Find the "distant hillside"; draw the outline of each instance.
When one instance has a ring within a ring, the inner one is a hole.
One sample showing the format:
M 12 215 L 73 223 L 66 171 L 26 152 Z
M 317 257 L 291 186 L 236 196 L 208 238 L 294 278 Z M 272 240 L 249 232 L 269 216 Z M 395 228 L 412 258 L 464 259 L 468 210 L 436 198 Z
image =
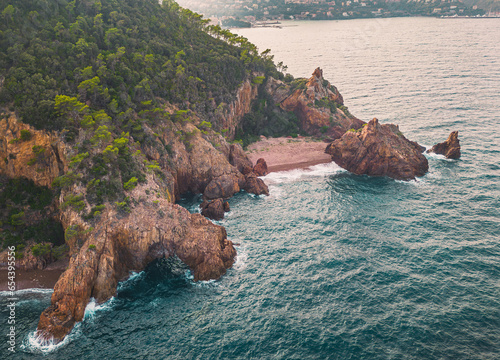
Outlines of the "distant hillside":
M 470 16 L 481 15 L 485 12 L 480 9 L 475 9 L 458 0 L 389 0 L 385 1 L 371 0 L 321 1 L 303 0 L 268 0 L 264 1 L 256 0 L 222 0 L 212 1 L 190 0 L 179 0 L 179 4 L 202 14 L 210 18 L 226 21 L 230 18 L 252 22 L 266 20 L 282 20 L 286 19 L 305 20 L 317 20 L 342 19 L 393 17 L 416 16 L 431 16 L 435 17 L 460 15 L 461 16 Z
M 500 0 L 464 0 L 464 3 L 468 5 L 468 6 L 472 6 L 476 5 L 480 8 L 486 11 L 487 13 L 491 11 L 492 12 L 500 12 Z

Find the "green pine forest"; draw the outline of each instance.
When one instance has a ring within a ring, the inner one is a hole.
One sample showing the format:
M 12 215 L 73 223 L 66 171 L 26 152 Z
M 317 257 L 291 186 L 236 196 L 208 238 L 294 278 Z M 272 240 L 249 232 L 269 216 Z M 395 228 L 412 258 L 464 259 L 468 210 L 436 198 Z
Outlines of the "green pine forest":
M 68 192 L 61 206 L 70 206 L 77 211 L 83 211 L 86 202 L 93 208 L 89 214 L 81 214 L 90 221 L 111 203 L 126 212 L 131 210 L 126 192 L 145 180 L 147 172 L 155 172 L 162 176 L 158 164 L 148 160 L 140 151 L 146 146 L 161 146 L 161 154 L 169 155 L 169 146 L 158 141 L 155 127 L 159 120 L 177 122 L 188 121 L 193 113 L 214 131 L 225 132 L 218 120 L 218 111 L 233 100 L 239 86 L 248 78 L 260 86 L 259 96 L 237 133 L 237 138 L 246 145 L 261 134 L 269 136 L 297 134 L 298 127 L 295 115 L 281 111 L 263 90 L 266 79 L 270 76 L 290 82 L 294 78 L 278 71 L 268 50 L 262 53 L 246 39 L 217 26 L 209 26 L 202 16 L 180 7 L 174 1 L 140 0 L 0 0 L 0 113 L 7 118 L 13 112 L 19 120 L 41 130 L 57 131 L 74 150 L 74 155 L 70 160 L 70 170 L 54 182 L 53 190 L 39 188 L 23 180 L 0 178 L 0 240 L 4 248 L 9 245 L 24 246 L 30 239 L 40 243 L 46 239 L 36 236 L 37 231 L 58 234 L 51 237 L 54 246 L 64 246 L 64 235 L 60 224 L 48 219 L 53 215 L 50 205 L 59 192 L 75 184 L 85 187 L 85 194 Z M 27 166 L 43 166 L 44 149 L 33 148 L 33 158 Z M 38 193 L 45 194 L 45 205 L 33 204 L 33 196 Z M 170 114 L 164 109 L 173 104 L 177 110 Z M 44 221 L 32 221 L 34 213 Z

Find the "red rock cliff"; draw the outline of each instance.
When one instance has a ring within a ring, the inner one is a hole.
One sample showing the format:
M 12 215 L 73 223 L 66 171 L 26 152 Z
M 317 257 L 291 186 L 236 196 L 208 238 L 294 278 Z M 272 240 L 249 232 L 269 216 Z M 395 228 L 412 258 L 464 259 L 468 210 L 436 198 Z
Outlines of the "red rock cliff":
M 278 100 L 282 109 L 286 111 L 294 111 L 299 119 L 302 130 L 311 135 L 319 135 L 328 136 L 334 139 L 338 138 L 348 130 L 352 128 L 358 129 L 365 123 L 351 115 L 344 106 L 342 96 L 335 87 L 323 78 L 323 73 L 321 69 L 317 68 L 305 84 L 304 88 L 299 88 L 293 91 L 290 96 L 285 96 L 287 85 L 276 80 L 272 80 L 268 86 L 268 91 L 275 95 L 275 101 Z

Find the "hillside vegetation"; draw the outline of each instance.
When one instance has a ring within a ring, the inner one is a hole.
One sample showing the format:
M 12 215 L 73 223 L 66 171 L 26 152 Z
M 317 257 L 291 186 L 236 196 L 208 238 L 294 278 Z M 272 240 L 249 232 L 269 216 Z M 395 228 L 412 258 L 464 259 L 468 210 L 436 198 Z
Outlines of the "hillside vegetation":
M 106 206 L 115 206 L 126 212 L 131 210 L 127 193 L 146 180 L 148 172 L 162 179 L 166 188 L 171 188 L 174 181 L 164 167 L 144 153 L 148 150 L 168 159 L 173 154 L 171 146 L 165 140 L 167 133 L 190 148 L 189 139 L 195 135 L 194 130 L 186 131 L 186 124 L 190 122 L 205 134 L 226 131 L 221 124 L 221 115 L 228 104 L 235 100 L 237 90 L 245 80 L 260 86 L 259 97 L 254 107 L 257 115 L 246 117 L 238 135 L 246 140 L 263 132 L 267 135 L 281 135 L 298 131 L 296 117 L 275 108 L 275 104 L 265 98 L 264 89 L 267 78 L 285 79 L 277 69 L 268 50 L 259 55 L 257 48 L 245 39 L 217 26 L 208 26 L 201 16 L 180 7 L 173 1 L 139 0 L 0 0 L 0 116 L 8 119 L 13 116 L 38 130 L 55 131 L 68 146 L 68 170 L 54 181 L 49 191 L 55 201 L 59 201 L 59 192 L 64 190 L 60 207 L 73 209 L 89 219 L 99 215 Z M 3 245 L 23 243 L 31 237 L 25 228 L 39 226 L 38 220 L 27 221 L 29 210 L 9 199 L 19 196 L 18 191 L 47 192 L 31 184 L 28 188 L 13 187 L 5 180 L 0 190 L 6 201 L 0 215 L 4 231 L 0 233 Z M 50 149 L 33 145 L 31 158 L 25 165 L 42 172 Z M 29 141 L 31 133 L 24 129 L 22 134 L 9 142 Z M 48 207 L 54 205 L 49 199 L 42 213 L 49 214 Z M 9 155 L 4 159 L 6 164 L 11 160 Z

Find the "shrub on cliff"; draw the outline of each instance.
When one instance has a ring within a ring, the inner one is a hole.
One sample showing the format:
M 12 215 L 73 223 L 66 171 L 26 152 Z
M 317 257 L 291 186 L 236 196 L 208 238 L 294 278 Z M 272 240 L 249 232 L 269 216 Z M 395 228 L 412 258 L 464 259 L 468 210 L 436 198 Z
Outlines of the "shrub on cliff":
M 25 179 L 0 179 L 0 217 L 0 227 L 3 229 L 0 232 L 0 240 L 1 248 L 5 248 L 8 246 L 21 246 L 29 241 L 33 241 L 37 243 L 44 242 L 50 242 L 56 245 L 61 245 L 64 241 L 62 225 L 50 216 L 52 202 L 54 198 L 54 194 L 50 189 L 43 187 L 35 186 L 33 182 Z M 40 214 L 44 215 L 44 218 L 40 218 Z

